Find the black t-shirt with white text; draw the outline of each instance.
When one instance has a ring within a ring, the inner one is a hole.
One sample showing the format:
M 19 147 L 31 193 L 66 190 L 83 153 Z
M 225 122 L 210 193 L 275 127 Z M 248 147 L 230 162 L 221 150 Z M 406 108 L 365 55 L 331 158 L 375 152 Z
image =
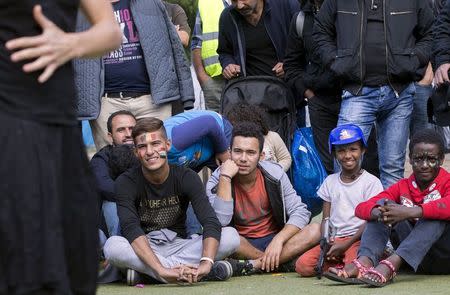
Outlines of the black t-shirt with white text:
M 179 237 L 186 238 L 186 229 L 185 225 L 186 217 L 186 212 L 189 202 L 191 202 L 195 213 L 199 221 L 203 227 L 203 237 L 213 237 L 220 241 L 221 226 L 213 209 L 208 200 L 202 181 L 194 171 L 184 167 L 174 166 L 170 166 L 169 176 L 164 183 L 158 185 L 149 183 L 144 177 L 141 166 L 129 170 L 120 176 L 116 181 L 115 188 L 117 196 L 118 213 L 123 236 L 131 242 L 138 237 L 153 231 L 164 229 L 168 229 L 177 233 Z

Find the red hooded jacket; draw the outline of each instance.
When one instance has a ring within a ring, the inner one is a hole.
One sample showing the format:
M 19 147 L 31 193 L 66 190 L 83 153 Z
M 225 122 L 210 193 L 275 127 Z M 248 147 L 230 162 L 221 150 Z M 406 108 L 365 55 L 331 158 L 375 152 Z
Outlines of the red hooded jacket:
M 424 190 L 422 192 L 416 183 L 414 174 L 407 179 L 403 179 L 398 182 L 379 194 L 366 201 L 359 204 L 355 210 L 355 215 L 360 218 L 369 221 L 372 209 L 378 206 L 377 201 L 381 199 L 389 199 L 394 201 L 399 204 L 410 207 L 417 206 L 421 206 L 423 211 L 423 218 L 427 219 L 450 220 L 450 174 L 445 169 L 441 168 L 438 175 L 430 185 Z

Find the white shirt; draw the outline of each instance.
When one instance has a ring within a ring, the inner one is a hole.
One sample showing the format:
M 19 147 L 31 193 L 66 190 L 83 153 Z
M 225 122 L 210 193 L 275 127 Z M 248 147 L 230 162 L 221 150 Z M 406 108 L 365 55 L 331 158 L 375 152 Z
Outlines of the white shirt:
M 319 189 L 318 192 L 319 197 L 326 201 L 331 203 L 330 220 L 333 225 L 337 227 L 337 237 L 341 237 L 354 235 L 365 221 L 355 216 L 355 209 L 358 204 L 384 191 L 380 180 L 365 170 L 357 179 L 350 183 L 344 183 L 340 177 L 340 173 L 336 173 L 328 176 Z

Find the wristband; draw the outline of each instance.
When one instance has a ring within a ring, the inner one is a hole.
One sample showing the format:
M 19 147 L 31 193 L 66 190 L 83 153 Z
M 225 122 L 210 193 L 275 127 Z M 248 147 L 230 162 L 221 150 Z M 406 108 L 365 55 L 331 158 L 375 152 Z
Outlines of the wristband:
M 226 174 L 221 173 L 220 176 L 220 177 L 224 177 L 230 180 L 231 181 L 232 181 L 232 177 Z
M 211 263 L 212 266 L 214 264 L 214 260 L 210 258 L 205 256 L 206 257 L 202 257 L 200 260 L 200 262 L 203 261 L 207 261 Z

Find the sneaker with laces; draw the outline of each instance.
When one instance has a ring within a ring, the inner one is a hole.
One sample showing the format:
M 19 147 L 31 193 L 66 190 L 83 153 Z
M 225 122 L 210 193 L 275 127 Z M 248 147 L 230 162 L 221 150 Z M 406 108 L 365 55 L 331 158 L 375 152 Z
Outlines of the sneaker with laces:
M 223 281 L 227 280 L 233 275 L 233 271 L 232 266 L 229 261 L 219 260 L 221 261 L 216 261 L 213 265 L 209 274 L 205 276 L 202 280 L 203 281 Z
M 233 270 L 233 276 L 246 276 L 254 274 L 258 272 L 248 260 L 241 260 L 231 259 L 231 258 L 227 260 L 231 265 Z
M 126 279 L 128 287 L 129 286 L 134 286 L 141 282 L 141 277 L 139 273 L 136 271 L 132 269 L 127 269 Z

